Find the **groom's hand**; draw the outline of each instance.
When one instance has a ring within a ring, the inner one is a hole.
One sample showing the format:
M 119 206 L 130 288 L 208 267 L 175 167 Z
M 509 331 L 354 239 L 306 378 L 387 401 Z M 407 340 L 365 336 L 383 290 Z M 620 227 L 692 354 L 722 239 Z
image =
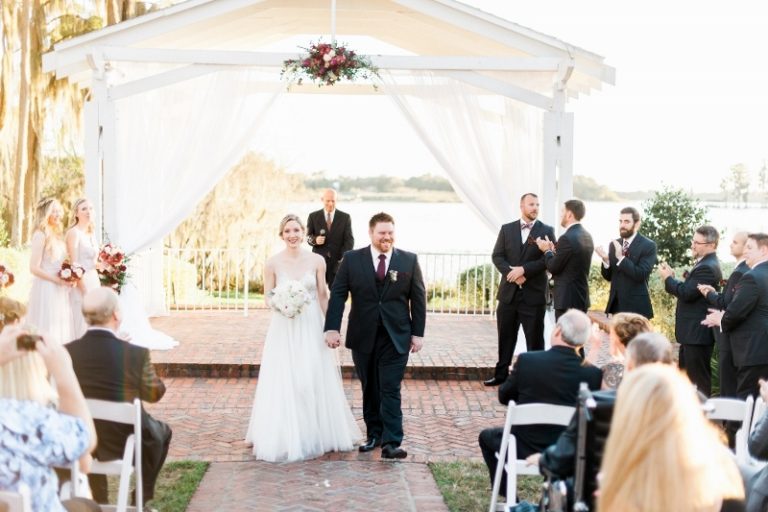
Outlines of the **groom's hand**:
M 341 338 L 339 331 L 331 330 L 325 332 L 325 339 L 326 345 L 330 348 L 334 349 L 339 347 Z
M 410 350 L 412 353 L 416 353 L 420 351 L 422 349 L 423 345 L 423 338 L 418 336 L 411 336 L 411 345 Z

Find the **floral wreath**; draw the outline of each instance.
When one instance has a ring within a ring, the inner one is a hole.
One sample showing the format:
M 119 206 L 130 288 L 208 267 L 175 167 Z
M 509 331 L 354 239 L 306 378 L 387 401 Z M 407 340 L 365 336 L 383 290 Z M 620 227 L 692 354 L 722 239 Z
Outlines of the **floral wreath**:
M 303 58 L 285 60 L 281 73 L 281 77 L 287 77 L 290 86 L 294 83 L 301 85 L 305 78 L 320 86 L 326 85 L 331 86 L 340 80 L 354 81 L 358 79 L 370 79 L 374 76 L 378 76 L 378 69 L 373 65 L 368 57 L 360 55 L 349 49 L 343 44 L 338 44 L 335 40 L 331 43 L 310 43 L 309 48 L 299 47 L 308 53 Z

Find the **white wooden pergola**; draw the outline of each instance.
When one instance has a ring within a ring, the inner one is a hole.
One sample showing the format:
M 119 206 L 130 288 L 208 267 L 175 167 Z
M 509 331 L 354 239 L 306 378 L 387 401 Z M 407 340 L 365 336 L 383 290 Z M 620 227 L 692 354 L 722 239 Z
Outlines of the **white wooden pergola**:
M 573 114 L 566 112 L 566 101 L 615 82 L 615 70 L 604 64 L 603 57 L 452 0 L 189 0 L 178 5 L 109 27 L 59 44 L 43 60 L 44 69 L 92 90 L 85 107 L 86 195 L 94 200 L 97 216 L 108 230 L 115 216 L 108 199 L 118 192 L 113 182 L 115 163 L 115 101 L 229 67 L 274 67 L 276 76 L 285 59 L 296 58 L 296 54 L 259 51 L 263 48 L 291 36 L 308 34 L 312 38 L 328 34 L 330 25 L 340 38 L 366 35 L 403 50 L 403 54 L 371 56 L 374 65 L 386 70 L 429 70 L 541 109 L 544 113 L 541 185 L 544 220 L 554 221 L 558 205 L 572 194 Z M 139 78 L 115 85 L 108 80 L 110 71 L 133 62 L 158 65 Z M 351 84 L 319 89 L 306 86 L 300 91 L 338 94 L 371 93 L 370 88 Z

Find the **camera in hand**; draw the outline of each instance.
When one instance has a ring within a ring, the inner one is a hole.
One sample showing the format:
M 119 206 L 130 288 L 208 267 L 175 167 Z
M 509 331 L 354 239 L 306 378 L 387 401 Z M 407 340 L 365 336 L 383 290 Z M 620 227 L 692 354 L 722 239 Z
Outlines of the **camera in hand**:
M 30 351 L 35 350 L 37 341 L 42 341 L 42 336 L 33 334 L 22 334 L 17 337 L 17 349 L 20 350 Z

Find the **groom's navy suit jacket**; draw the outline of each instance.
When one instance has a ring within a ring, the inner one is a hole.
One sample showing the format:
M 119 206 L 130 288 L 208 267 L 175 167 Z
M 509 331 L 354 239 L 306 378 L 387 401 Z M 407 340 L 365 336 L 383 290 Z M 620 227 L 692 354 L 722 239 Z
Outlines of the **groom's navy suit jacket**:
M 410 349 L 411 335 L 423 337 L 426 323 L 426 292 L 420 267 L 415 254 L 398 249 L 393 250 L 383 286 L 377 286 L 371 251 L 369 247 L 346 252 L 332 286 L 324 330 L 340 330 L 346 299 L 351 294 L 351 310 L 349 315 L 345 347 L 365 353 L 372 353 L 379 321 L 384 326 L 398 352 L 405 355 Z M 396 271 L 397 277 L 392 279 Z

